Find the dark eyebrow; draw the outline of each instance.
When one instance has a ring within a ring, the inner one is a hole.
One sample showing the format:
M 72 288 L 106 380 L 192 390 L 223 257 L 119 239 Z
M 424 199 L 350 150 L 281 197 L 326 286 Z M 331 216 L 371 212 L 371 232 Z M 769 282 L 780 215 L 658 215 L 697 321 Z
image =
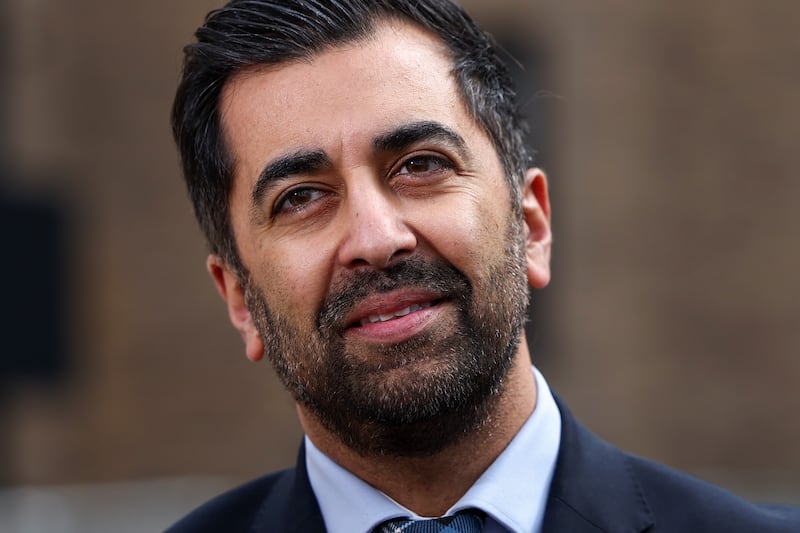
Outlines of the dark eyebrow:
M 376 152 L 400 152 L 417 143 L 435 140 L 446 143 L 456 150 L 461 157 L 468 159 L 468 151 L 464 139 L 448 127 L 433 121 L 420 121 L 402 125 L 373 139 L 373 147 Z M 251 204 L 254 208 L 260 205 L 264 195 L 271 185 L 292 175 L 303 174 L 313 174 L 333 165 L 326 152 L 319 150 L 300 150 L 277 158 L 269 162 L 260 173 L 251 192 Z
M 301 150 L 290 154 L 282 156 L 269 162 L 260 173 L 253 187 L 251 194 L 251 202 L 253 206 L 258 206 L 269 187 L 275 183 L 292 175 L 303 174 L 312 174 L 331 166 L 330 158 L 322 150 Z
M 419 142 L 434 140 L 444 142 L 457 151 L 459 156 L 468 159 L 469 152 L 463 138 L 451 129 L 437 122 L 431 121 L 421 121 L 403 125 L 379 136 L 372 141 L 375 152 L 400 152 Z

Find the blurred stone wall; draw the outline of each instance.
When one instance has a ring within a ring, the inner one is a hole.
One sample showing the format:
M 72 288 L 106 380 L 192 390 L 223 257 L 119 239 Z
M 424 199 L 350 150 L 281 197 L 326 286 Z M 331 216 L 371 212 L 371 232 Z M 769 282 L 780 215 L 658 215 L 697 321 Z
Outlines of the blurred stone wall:
M 563 120 L 558 125 L 557 199 L 555 281 L 558 346 L 555 380 L 580 416 L 612 441 L 634 451 L 699 472 L 706 469 L 773 472 L 798 486 L 800 467 L 800 326 L 800 221 L 793 206 L 800 193 L 797 177 L 800 130 L 800 71 L 797 61 L 800 44 L 793 31 L 800 4 L 788 1 L 708 1 L 569 3 L 552 16 L 558 45 L 553 79 L 562 93 Z
M 619 446 L 735 486 L 741 480 L 800 480 L 800 396 L 796 383 L 800 377 L 800 221 L 796 215 L 800 74 L 795 24 L 800 4 L 788 0 L 605 2 L 508 0 L 463 2 L 505 42 L 528 48 L 537 85 L 521 95 L 535 118 L 535 142 L 552 185 L 555 237 L 554 282 L 536 298 L 534 355 L 554 387 L 588 426 Z M 292 462 L 300 435 L 290 400 L 265 365 L 250 365 L 204 270 L 204 247 L 182 187 L 167 118 L 181 61 L 180 49 L 215 1 L 194 0 L 119 2 L 10 0 L 9 148 L 18 169 L 15 191 L 58 198 L 70 213 L 69 308 L 71 371 L 55 385 L 24 381 L 7 386 L 0 397 L 0 432 L 11 459 L 0 465 L 0 481 L 12 484 L 68 483 L 183 475 L 217 475 L 243 479 Z

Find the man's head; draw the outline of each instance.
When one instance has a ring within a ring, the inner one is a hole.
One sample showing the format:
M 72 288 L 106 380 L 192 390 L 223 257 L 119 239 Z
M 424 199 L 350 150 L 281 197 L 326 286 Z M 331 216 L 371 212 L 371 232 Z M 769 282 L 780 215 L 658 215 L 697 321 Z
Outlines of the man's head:
M 447 47 L 460 97 L 477 122 L 491 138 L 513 191 L 519 187 L 532 159 L 524 141 L 524 129 L 518 117 L 511 79 L 491 40 L 460 7 L 448 0 L 234 0 L 225 7 L 209 14 L 204 25 L 196 33 L 198 42 L 187 46 L 183 77 L 177 92 L 172 115 L 173 132 L 180 150 L 185 176 L 196 214 L 212 251 L 237 268 L 242 268 L 230 222 L 228 204 L 234 164 L 220 122 L 220 98 L 223 89 L 233 75 L 255 65 L 274 65 L 307 60 L 328 49 L 363 40 L 370 35 L 379 21 L 393 19 L 409 21 L 435 34 Z
M 215 115 L 230 173 L 226 197 L 226 216 L 235 239 L 236 262 L 213 253 L 207 264 L 252 361 L 267 355 L 296 400 L 306 423 L 324 428 L 351 449 L 363 454 L 431 454 L 491 420 L 510 368 L 529 358 L 520 343 L 528 286 L 543 287 L 549 279 L 549 207 L 545 177 L 535 168 L 510 176 L 495 139 L 464 98 L 460 77 L 454 73 L 452 47 L 436 33 L 404 16 L 376 17 L 362 36 L 336 41 L 298 59 L 250 65 L 228 75 L 216 98 Z

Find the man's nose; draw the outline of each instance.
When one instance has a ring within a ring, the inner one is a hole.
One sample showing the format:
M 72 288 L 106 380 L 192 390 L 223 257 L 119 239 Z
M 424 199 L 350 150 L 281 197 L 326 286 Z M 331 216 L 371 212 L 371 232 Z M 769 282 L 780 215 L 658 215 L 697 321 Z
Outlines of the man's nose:
M 417 245 L 417 237 L 405 217 L 398 198 L 389 190 L 368 186 L 349 193 L 340 221 L 343 226 L 344 233 L 339 248 L 338 258 L 341 265 L 347 268 L 370 266 L 380 269 L 386 268 L 397 258 L 414 251 Z

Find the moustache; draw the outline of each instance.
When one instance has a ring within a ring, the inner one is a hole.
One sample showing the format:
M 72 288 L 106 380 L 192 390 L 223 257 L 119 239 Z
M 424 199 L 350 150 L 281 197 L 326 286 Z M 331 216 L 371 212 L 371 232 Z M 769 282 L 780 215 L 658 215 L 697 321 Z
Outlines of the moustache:
M 345 330 L 347 317 L 358 302 L 370 295 L 386 293 L 402 288 L 411 288 L 420 289 L 433 294 L 439 299 L 467 300 L 472 291 L 471 283 L 463 273 L 451 264 L 443 261 L 431 261 L 416 257 L 411 257 L 381 270 L 364 270 L 356 271 L 336 284 L 324 299 L 317 314 L 317 328 L 324 333 L 340 333 Z

